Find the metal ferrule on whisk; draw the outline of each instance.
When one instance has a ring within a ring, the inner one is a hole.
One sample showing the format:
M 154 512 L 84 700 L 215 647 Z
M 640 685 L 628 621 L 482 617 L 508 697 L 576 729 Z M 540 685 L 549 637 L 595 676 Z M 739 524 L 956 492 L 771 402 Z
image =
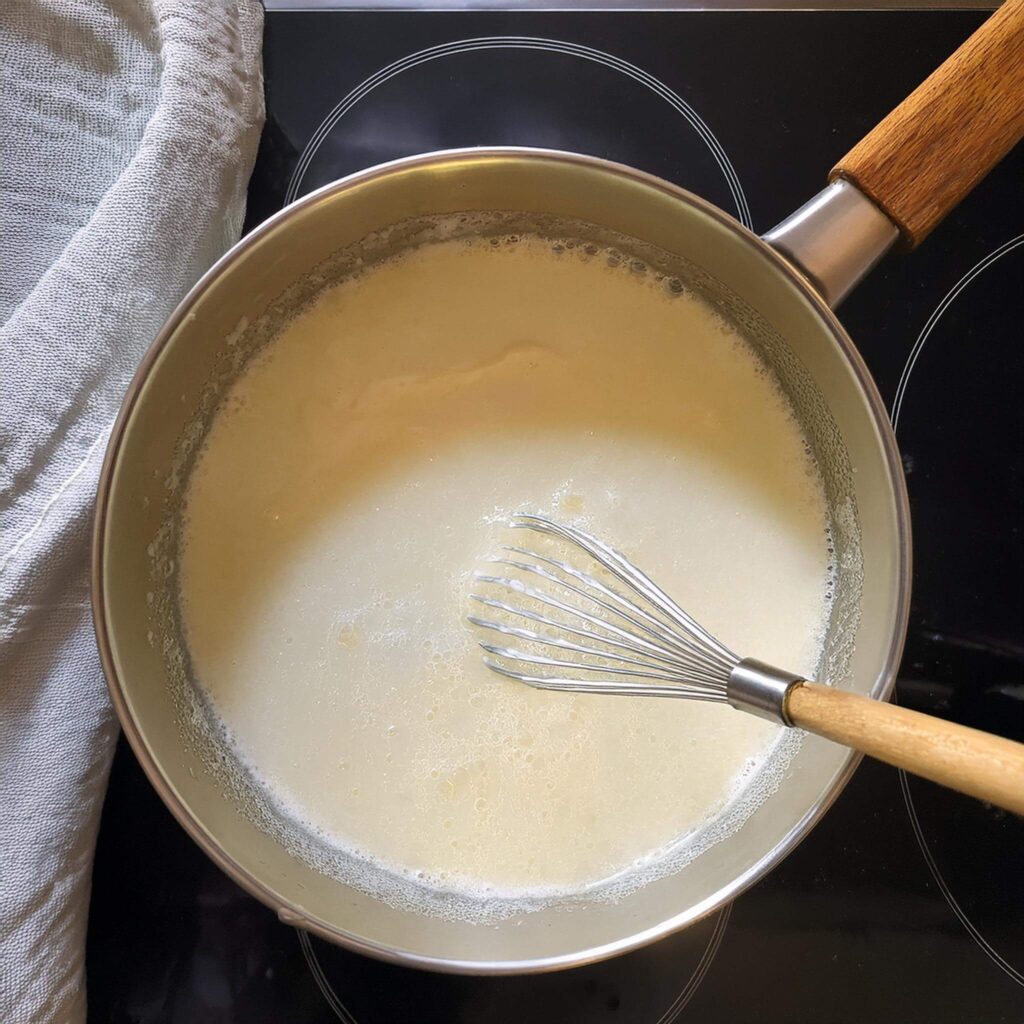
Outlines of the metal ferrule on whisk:
M 776 723 L 788 726 L 794 725 L 787 714 L 787 698 L 792 689 L 804 681 L 803 677 L 751 658 L 745 658 L 735 665 L 729 676 L 726 691 L 727 702 L 734 707 Z

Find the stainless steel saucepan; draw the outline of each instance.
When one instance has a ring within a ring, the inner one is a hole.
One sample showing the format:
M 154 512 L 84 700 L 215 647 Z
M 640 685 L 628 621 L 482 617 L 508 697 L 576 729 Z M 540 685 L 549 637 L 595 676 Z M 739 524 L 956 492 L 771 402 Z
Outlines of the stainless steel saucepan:
M 1010 0 L 935 74 L 835 167 L 829 187 L 762 239 L 698 197 L 646 174 L 586 156 L 524 149 L 483 149 L 429 154 L 370 169 L 321 189 L 282 211 L 236 245 L 192 290 L 155 340 L 132 384 L 111 438 L 96 505 L 93 594 L 96 628 L 111 694 L 127 736 L 153 784 L 183 826 L 232 878 L 291 923 L 358 951 L 415 966 L 455 972 L 504 973 L 550 970 L 589 962 L 643 945 L 689 924 L 728 902 L 779 862 L 826 811 L 857 765 L 856 755 L 809 736 L 795 755 L 779 788 L 732 834 L 682 869 L 615 902 L 585 901 L 569 912 L 553 906 L 484 926 L 395 909 L 318 871 L 275 839 L 271 810 L 252 794 L 230 792 L 220 766 L 229 757 L 189 697 L 188 666 L 173 603 L 175 512 L 203 424 L 247 353 L 340 262 L 333 255 L 377 237 L 393 247 L 416 242 L 419 225 L 438 215 L 501 211 L 507 225 L 573 224 L 598 240 L 610 238 L 679 274 L 742 327 L 788 391 L 823 470 L 832 515 L 839 584 L 819 678 L 883 700 L 890 694 L 904 638 L 910 588 L 910 539 L 907 501 L 896 444 L 879 396 L 860 357 L 831 309 L 885 252 L 899 242 L 912 248 L 1024 133 L 1024 0 Z

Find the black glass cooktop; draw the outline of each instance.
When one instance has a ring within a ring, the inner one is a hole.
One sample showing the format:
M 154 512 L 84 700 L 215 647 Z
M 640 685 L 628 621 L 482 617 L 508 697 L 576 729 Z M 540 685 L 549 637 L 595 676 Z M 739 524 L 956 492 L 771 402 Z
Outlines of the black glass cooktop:
M 123 745 L 117 755 L 99 839 L 88 946 L 91 1019 L 108 1024 L 238 1022 L 401 1024 L 405 1022 L 734 1022 L 1021 1022 L 1024 1013 L 1024 821 L 866 761 L 820 826 L 779 868 L 730 907 L 676 937 L 607 963 L 550 976 L 498 979 L 442 977 L 368 961 L 288 928 L 221 874 L 173 822 Z M 835 159 L 982 21 L 971 11 L 503 13 L 354 12 L 268 12 L 265 50 L 268 120 L 250 192 L 250 227 L 297 196 L 351 171 L 406 154 L 473 144 L 524 144 L 582 151 L 633 164 L 703 195 L 761 232 L 817 191 Z M 914 518 L 914 601 L 897 698 L 906 705 L 1024 740 L 1024 154 L 1019 147 L 915 254 L 888 259 L 845 304 L 841 313 L 894 412 Z

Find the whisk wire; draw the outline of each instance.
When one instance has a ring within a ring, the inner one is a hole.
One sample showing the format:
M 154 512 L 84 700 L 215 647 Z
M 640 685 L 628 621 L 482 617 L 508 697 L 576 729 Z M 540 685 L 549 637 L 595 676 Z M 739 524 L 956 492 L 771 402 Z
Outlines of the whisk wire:
M 497 673 L 520 682 L 526 683 L 537 689 L 574 693 L 583 692 L 610 695 L 635 696 L 675 696 L 699 701 L 722 702 L 720 695 L 712 691 L 698 691 L 686 685 L 659 684 L 651 686 L 635 683 L 591 682 L 581 683 L 580 679 L 543 676 L 533 676 L 512 670 L 490 659 L 484 659 L 486 665 Z
M 469 615 L 468 619 L 472 624 L 533 643 L 609 660 L 621 661 L 628 664 L 645 665 L 655 668 L 660 666 L 635 658 L 628 658 L 608 650 L 577 643 L 558 636 Z M 593 634 L 583 630 L 578 630 L 566 625 L 562 627 L 562 632 L 592 640 L 597 639 L 603 644 L 612 649 L 643 655 L 661 662 L 661 667 L 681 669 L 676 659 L 663 658 L 630 644 L 624 643 L 609 637 L 595 638 Z M 503 610 L 509 610 L 510 606 L 473 594 L 472 598 L 483 604 Z M 551 621 L 531 614 L 529 618 L 547 624 Z M 515 615 L 523 615 L 522 610 L 511 609 Z
M 496 672 L 543 689 L 641 696 L 677 696 L 700 700 L 725 701 L 728 679 L 740 659 L 699 624 L 621 554 L 584 531 L 556 523 L 538 515 L 516 515 L 511 525 L 552 536 L 585 553 L 596 565 L 625 588 L 625 592 L 570 563 L 524 547 L 510 546 L 504 549 L 519 558 L 493 558 L 493 562 L 539 581 L 535 584 L 510 576 L 477 572 L 476 580 L 514 597 L 506 599 L 473 593 L 475 602 L 513 619 L 512 623 L 471 615 L 468 620 L 476 626 L 528 643 L 529 650 L 482 641 L 486 664 Z M 515 595 L 535 604 L 534 609 L 514 602 Z M 540 625 L 540 631 L 522 624 Z
M 508 547 L 507 550 L 528 556 L 555 567 L 574 579 L 606 596 L 620 607 L 614 607 L 596 597 L 586 589 L 582 589 L 566 582 L 537 566 L 505 559 L 494 560 L 541 576 L 580 595 L 610 612 L 623 618 L 634 628 L 642 631 L 653 637 L 666 647 L 676 650 L 688 660 L 694 659 L 710 668 L 719 666 L 715 652 L 708 653 L 692 640 L 675 632 L 671 624 L 645 610 L 634 601 L 587 573 L 559 560 L 518 547 Z
M 702 656 L 700 650 L 679 643 L 669 627 L 620 594 L 584 573 L 574 569 L 572 576 L 586 584 L 585 588 L 568 583 L 538 565 L 506 559 L 494 560 L 527 573 L 533 573 L 582 598 L 592 605 L 599 607 L 613 617 L 611 621 L 600 616 L 590 620 L 590 625 L 605 626 L 624 622 L 627 627 L 616 629 L 616 635 L 643 644 L 644 649 L 658 657 L 678 665 L 714 669 L 714 663 Z M 602 593 L 606 593 L 618 606 L 613 605 L 590 592 L 591 584 Z M 564 565 L 553 559 L 545 559 L 551 564 Z M 592 630 L 587 630 L 588 640 L 594 636 Z M 520 549 L 521 553 L 531 555 L 529 551 Z M 478 574 L 478 579 L 487 580 L 485 576 Z
M 678 625 L 705 643 L 728 663 L 735 664 L 739 658 L 695 620 L 651 580 L 623 556 L 598 538 L 575 528 L 556 523 L 542 516 L 526 513 L 516 515 L 511 526 L 515 528 L 526 528 L 545 533 L 567 540 L 582 550 L 631 589 L 667 615 Z
M 608 666 L 596 665 L 568 660 L 562 660 L 505 647 L 483 643 L 480 646 L 486 651 L 497 656 L 515 660 L 530 664 L 554 668 L 568 668 L 576 671 L 608 674 L 609 670 Z M 615 658 L 622 663 L 642 665 L 642 670 L 619 668 L 613 670 L 616 675 L 655 679 L 662 679 L 669 682 L 680 682 L 687 681 L 687 677 L 674 673 L 666 672 L 639 662 Z
M 558 599 L 519 580 L 506 577 L 492 576 L 480 573 L 476 577 L 479 582 L 495 585 L 522 595 L 536 601 L 543 606 L 554 608 L 589 624 L 599 630 L 606 630 L 626 643 L 638 645 L 645 650 L 670 657 L 672 653 L 665 651 L 643 637 L 637 636 L 609 621 Z M 540 617 L 524 614 L 525 610 L 505 604 L 502 609 L 512 614 L 520 615 L 548 625 L 553 625 L 565 630 L 573 629 L 569 625 Z M 601 639 L 600 635 L 588 630 L 584 635 L 593 638 Z

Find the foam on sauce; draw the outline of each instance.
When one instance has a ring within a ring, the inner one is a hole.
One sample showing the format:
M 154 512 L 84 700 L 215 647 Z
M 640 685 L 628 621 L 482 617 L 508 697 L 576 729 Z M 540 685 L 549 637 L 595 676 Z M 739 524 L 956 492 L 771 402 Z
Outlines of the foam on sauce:
M 739 824 L 737 798 L 778 781 L 772 754 L 781 730 L 730 708 L 688 702 L 538 692 L 487 672 L 466 617 L 472 570 L 510 538 L 503 524 L 517 510 L 539 510 L 591 530 L 622 550 L 734 650 L 810 674 L 816 667 L 827 617 L 830 574 L 826 505 L 819 476 L 785 400 L 748 344 L 680 284 L 592 248 L 523 237 L 513 243 L 459 240 L 425 245 L 329 289 L 289 324 L 234 385 L 217 415 L 191 478 L 182 528 L 180 602 L 193 671 L 247 767 L 291 818 L 329 840 L 379 872 L 475 897 L 525 897 L 584 891 L 615 876 L 654 877 L 659 863 L 678 864 Z

